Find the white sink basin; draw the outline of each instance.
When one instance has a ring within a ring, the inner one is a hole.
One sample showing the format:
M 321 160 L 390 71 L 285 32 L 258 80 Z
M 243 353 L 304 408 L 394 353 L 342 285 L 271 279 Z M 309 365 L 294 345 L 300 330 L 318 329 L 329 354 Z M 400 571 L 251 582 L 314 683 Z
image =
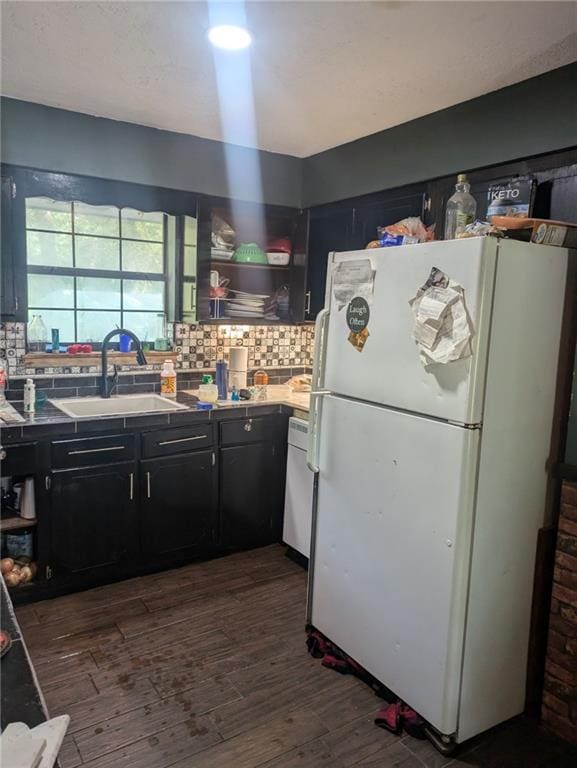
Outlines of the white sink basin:
M 116 415 L 128 415 L 144 413 L 175 411 L 188 407 L 155 394 L 145 394 L 141 395 L 125 395 L 113 396 L 107 399 L 98 397 L 89 397 L 58 399 L 48 401 L 72 418 L 81 418 Z

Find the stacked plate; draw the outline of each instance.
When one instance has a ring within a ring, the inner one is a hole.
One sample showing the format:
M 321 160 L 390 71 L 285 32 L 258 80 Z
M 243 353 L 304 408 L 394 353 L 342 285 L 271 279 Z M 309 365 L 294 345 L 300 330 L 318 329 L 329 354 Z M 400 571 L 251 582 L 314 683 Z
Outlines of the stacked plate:
M 251 293 L 234 289 L 230 289 L 228 298 L 224 300 L 225 304 L 225 308 L 224 313 L 226 317 L 235 318 L 260 319 L 278 319 L 270 313 L 266 311 L 266 306 L 270 297 L 267 295 Z

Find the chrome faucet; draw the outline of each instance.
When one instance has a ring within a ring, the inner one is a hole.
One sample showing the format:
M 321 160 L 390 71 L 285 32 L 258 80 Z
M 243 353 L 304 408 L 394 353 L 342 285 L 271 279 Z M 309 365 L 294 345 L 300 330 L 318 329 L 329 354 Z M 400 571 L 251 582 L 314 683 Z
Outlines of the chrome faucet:
M 118 367 L 114 365 L 114 373 L 110 378 L 108 375 L 107 350 L 107 346 L 111 338 L 117 335 L 124 334 L 128 336 L 135 342 L 136 348 L 136 360 L 139 365 L 146 365 L 147 363 L 140 341 L 136 335 L 131 331 L 126 329 L 118 328 L 108 333 L 104 338 L 102 343 L 101 358 L 101 397 L 105 398 L 109 398 L 118 381 Z

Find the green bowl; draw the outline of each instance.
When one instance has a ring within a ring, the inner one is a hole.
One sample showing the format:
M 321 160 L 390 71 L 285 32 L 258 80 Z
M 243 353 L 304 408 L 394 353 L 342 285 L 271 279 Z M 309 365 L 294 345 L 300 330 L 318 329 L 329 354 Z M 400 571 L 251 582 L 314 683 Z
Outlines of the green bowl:
M 238 263 L 268 264 L 266 253 L 255 243 L 249 243 L 247 244 L 240 244 L 234 253 L 233 260 Z

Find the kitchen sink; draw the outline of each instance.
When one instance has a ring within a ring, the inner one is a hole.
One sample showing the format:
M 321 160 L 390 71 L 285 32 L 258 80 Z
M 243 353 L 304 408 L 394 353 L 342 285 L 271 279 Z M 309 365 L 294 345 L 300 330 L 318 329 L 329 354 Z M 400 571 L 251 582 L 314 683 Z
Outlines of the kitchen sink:
M 155 394 L 145 394 L 141 395 L 123 395 L 113 396 L 107 399 L 99 397 L 89 397 L 58 399 L 50 399 L 49 402 L 72 418 L 82 418 L 117 415 L 127 415 L 156 412 L 166 412 L 186 409 L 186 406 Z

